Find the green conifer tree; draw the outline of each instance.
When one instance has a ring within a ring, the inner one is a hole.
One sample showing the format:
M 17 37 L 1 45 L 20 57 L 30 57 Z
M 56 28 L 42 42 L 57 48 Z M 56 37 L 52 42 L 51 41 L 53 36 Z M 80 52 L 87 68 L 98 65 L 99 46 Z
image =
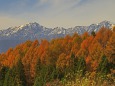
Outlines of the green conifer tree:
M 106 56 L 104 55 L 103 55 L 101 60 L 98 66 L 97 71 L 98 72 L 108 74 L 106 73 L 110 72 L 110 69 L 108 60 Z
M 5 75 L 7 72 L 8 71 L 8 67 L 3 66 L 1 70 L 0 71 L 0 86 L 4 86 L 3 85 L 5 79 Z

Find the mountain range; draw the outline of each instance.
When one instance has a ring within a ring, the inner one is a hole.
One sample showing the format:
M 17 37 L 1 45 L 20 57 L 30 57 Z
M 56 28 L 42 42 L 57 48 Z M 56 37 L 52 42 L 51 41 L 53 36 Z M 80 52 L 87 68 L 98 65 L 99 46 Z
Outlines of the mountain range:
M 105 27 L 111 29 L 112 25 L 114 25 L 114 23 L 112 23 L 109 21 L 105 21 L 107 20 L 103 21 L 97 24 L 92 24 L 88 26 L 76 26 L 72 28 L 62 28 L 64 27 L 49 28 L 45 27 L 35 22 L 34 23 L 30 23 L 25 25 L 23 25 L 16 27 L 9 27 L 9 28 L 4 30 L 0 30 L 0 53 L 3 52 L 5 52 L 8 48 L 16 46 L 18 44 L 23 42 L 27 40 L 32 40 L 39 39 L 37 40 L 44 39 L 50 40 L 52 39 L 66 36 L 67 35 L 71 35 L 75 33 L 75 32 L 81 35 L 82 34 L 85 32 L 88 32 L 90 35 L 92 31 L 96 32 L 100 30 L 99 29 L 102 27 Z

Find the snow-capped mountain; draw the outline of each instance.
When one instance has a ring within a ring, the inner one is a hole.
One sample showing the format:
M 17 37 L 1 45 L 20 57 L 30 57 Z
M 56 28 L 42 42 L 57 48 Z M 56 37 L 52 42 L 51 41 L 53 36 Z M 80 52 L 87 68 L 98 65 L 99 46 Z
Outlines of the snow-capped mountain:
M 89 33 L 91 33 L 93 31 L 97 32 L 100 28 L 104 26 L 104 27 L 109 28 L 111 28 L 112 25 L 113 24 L 108 21 L 103 21 L 97 24 L 92 24 L 89 26 L 76 26 L 72 28 L 68 28 L 68 29 L 62 27 L 58 27 L 51 29 L 53 28 L 47 28 L 43 26 L 42 26 L 35 22 L 33 23 L 31 23 L 17 27 L 11 27 L 5 30 L 0 30 L 0 40 L 7 39 L 9 39 L 16 40 L 14 39 L 19 40 L 24 40 L 31 39 L 29 40 L 40 39 L 44 39 L 44 38 L 49 40 L 50 39 L 57 37 L 61 37 L 67 35 L 67 34 L 71 35 L 76 32 L 76 33 L 81 34 L 82 34 L 87 31 Z
M 87 31 L 89 33 L 91 33 L 93 31 L 97 32 L 101 27 L 111 28 L 113 24 L 114 23 L 112 23 L 108 21 L 103 21 L 97 24 L 92 24 L 89 26 L 76 26 L 72 28 L 65 28 L 61 27 L 51 28 L 47 28 L 43 26 L 42 26 L 35 22 L 33 23 L 31 23 L 17 27 L 11 27 L 5 30 L 0 30 L 0 52 L 4 51 L 10 47 L 14 46 L 20 43 L 25 41 L 26 40 L 32 40 L 36 39 L 40 40 L 41 39 L 45 39 L 50 40 L 54 38 L 63 37 L 68 34 L 71 35 L 75 33 L 75 32 L 79 34 L 82 34 Z

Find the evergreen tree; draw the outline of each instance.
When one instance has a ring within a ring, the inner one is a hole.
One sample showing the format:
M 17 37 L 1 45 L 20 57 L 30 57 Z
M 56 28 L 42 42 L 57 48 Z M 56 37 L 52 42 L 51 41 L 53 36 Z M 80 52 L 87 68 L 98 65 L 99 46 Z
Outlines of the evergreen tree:
M 33 86 L 42 86 L 44 85 L 40 84 L 40 77 L 38 75 L 36 78 Z
M 5 78 L 3 86 L 10 86 L 12 83 L 12 86 L 14 86 L 12 81 L 13 77 L 12 79 L 13 75 L 11 78 L 12 72 L 12 70 L 10 68 L 5 75 Z M 13 81 L 14 81 L 14 80 L 13 79 Z
M 83 75 L 85 73 L 86 69 L 86 63 L 84 58 L 82 57 L 78 60 L 77 71 Z
M 3 85 L 4 86 L 8 86 L 8 82 L 10 73 L 9 69 L 5 75 L 5 79 Z
M 104 55 L 103 55 L 101 60 L 98 66 L 97 71 L 98 72 L 108 74 L 106 73 L 110 72 L 110 69 L 108 60 L 106 56 Z
M 15 68 L 16 70 L 15 69 L 16 75 L 16 80 L 18 80 L 17 84 L 19 84 L 19 86 L 26 86 L 26 81 L 25 76 L 26 78 L 24 71 L 24 67 L 21 60 L 20 58 Z
M 71 57 L 71 65 L 72 67 L 68 68 L 75 73 L 77 69 L 78 61 L 78 60 L 72 52 Z
M 93 32 L 92 30 L 91 35 L 95 37 L 96 35 L 94 31 Z
M 26 86 L 26 82 L 24 73 L 23 66 L 21 62 L 21 60 L 19 60 L 16 66 L 14 66 L 8 70 L 7 74 L 6 72 L 4 83 L 3 86 Z
M 0 71 L 0 86 L 4 86 L 3 85 L 5 79 L 5 75 L 7 72 L 8 71 L 8 67 L 3 66 L 1 70 Z
M 42 68 L 39 72 L 39 74 L 37 74 L 35 79 L 34 86 L 44 86 L 46 84 L 48 72 L 47 69 L 48 71 L 47 67 L 42 66 Z

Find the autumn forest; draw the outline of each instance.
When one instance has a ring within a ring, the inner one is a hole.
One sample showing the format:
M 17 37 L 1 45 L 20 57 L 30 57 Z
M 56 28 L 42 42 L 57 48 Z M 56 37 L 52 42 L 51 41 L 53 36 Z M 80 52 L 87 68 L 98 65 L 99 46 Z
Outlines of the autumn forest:
M 18 45 L 14 48 L 10 48 L 7 52 L 3 53 L 0 54 L 0 86 L 114 86 L 115 84 L 115 27 L 111 30 L 103 27 L 97 32 L 93 32 L 89 35 L 86 31 L 83 35 L 79 35 L 75 32 L 72 36 L 68 35 L 62 38 L 59 38 L 53 39 L 49 41 L 45 39 L 32 41 L 28 40 L 24 43 Z

